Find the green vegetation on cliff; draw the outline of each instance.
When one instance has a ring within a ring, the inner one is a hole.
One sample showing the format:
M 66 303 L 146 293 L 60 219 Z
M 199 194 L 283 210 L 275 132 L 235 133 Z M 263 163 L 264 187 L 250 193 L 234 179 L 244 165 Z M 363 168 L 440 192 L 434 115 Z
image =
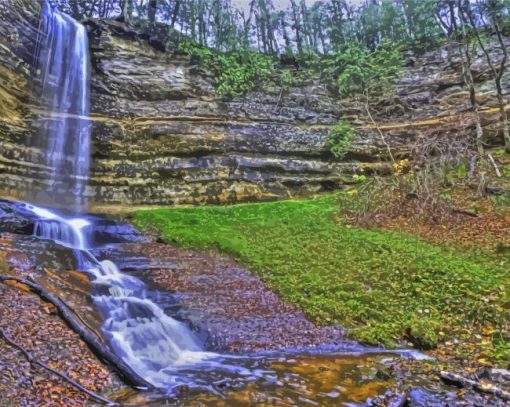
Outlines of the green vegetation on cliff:
M 402 46 L 385 39 L 374 50 L 356 43 L 347 44 L 337 53 L 325 55 L 315 54 L 302 55 L 298 59 L 290 55 L 281 57 L 294 62 L 295 66 L 281 66 L 278 59 L 272 55 L 245 50 L 222 52 L 200 46 L 188 40 L 182 40 L 179 45 L 179 51 L 193 57 L 199 66 L 212 73 L 218 96 L 232 97 L 245 95 L 256 89 L 279 91 L 287 90 L 291 86 L 315 79 L 335 89 L 339 95 L 347 97 L 381 95 L 391 90 L 392 82 L 397 78 L 402 66 Z
M 338 324 L 349 329 L 353 338 L 370 343 L 383 343 L 392 347 L 404 337 L 425 348 L 453 338 L 471 338 L 474 332 L 481 332 L 484 328 L 496 332 L 506 325 L 502 306 L 506 296 L 503 279 L 507 277 L 502 267 L 472 254 L 435 246 L 408 235 L 393 232 L 364 230 L 350 227 L 339 222 L 339 207 L 336 195 L 313 200 L 241 205 L 224 207 L 206 207 L 146 210 L 137 211 L 134 215 L 134 224 L 143 229 L 157 231 L 165 241 L 196 249 L 216 249 L 234 256 L 257 273 L 286 300 L 299 306 L 314 320 L 321 324 Z M 507 344 L 499 334 L 494 334 L 493 341 L 486 346 L 489 354 L 499 347 L 498 358 L 508 357 Z

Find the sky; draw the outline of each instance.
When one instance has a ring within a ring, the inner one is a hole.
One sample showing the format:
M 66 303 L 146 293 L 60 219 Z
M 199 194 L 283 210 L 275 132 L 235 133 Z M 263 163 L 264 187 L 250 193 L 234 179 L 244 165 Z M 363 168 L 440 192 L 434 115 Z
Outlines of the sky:
M 290 4 L 290 0 L 273 0 L 276 9 L 283 10 L 287 9 Z M 239 7 L 241 9 L 247 9 L 249 8 L 248 3 L 249 5 L 250 0 L 234 0 L 233 3 Z M 361 3 L 362 0 L 350 0 L 349 2 L 353 4 L 357 4 Z M 316 0 L 306 0 L 306 4 L 309 6 L 313 4 Z M 299 3 L 299 1 L 296 2 Z

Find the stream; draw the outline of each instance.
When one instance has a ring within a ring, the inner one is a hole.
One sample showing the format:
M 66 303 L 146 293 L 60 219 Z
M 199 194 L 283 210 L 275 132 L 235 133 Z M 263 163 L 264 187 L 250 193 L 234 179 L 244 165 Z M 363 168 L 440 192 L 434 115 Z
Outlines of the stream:
M 169 297 L 154 287 L 148 286 L 134 270 L 132 261 L 121 250 L 120 244 L 105 240 L 99 243 L 94 237 L 97 233 L 96 216 L 76 215 L 21 202 L 12 204 L 16 212 L 34 221 L 34 237 L 42 241 L 50 241 L 72 253 L 77 271 L 87 274 L 91 281 L 91 300 L 101 319 L 100 327 L 102 337 L 114 353 L 121 357 L 135 372 L 155 387 L 154 390 L 135 389 L 115 394 L 115 399 L 124 403 L 158 405 L 163 402 L 176 401 L 183 405 L 251 405 L 258 403 L 276 405 L 368 405 L 367 401 L 377 397 L 390 398 L 394 396 L 399 383 L 392 369 L 402 361 L 420 359 L 426 356 L 411 350 L 386 351 L 382 349 L 366 347 L 347 340 L 318 346 L 238 352 L 208 350 L 203 337 L 191 323 L 182 318 L 182 313 L 168 311 Z M 415 398 L 432 399 L 437 396 L 425 389 L 430 384 L 418 377 Z M 129 272 L 122 272 L 113 261 L 107 258 L 108 253 L 117 255 Z M 148 260 L 137 257 L 139 272 L 148 267 Z M 180 308 L 178 296 L 171 299 L 174 309 Z M 443 392 L 442 399 L 449 394 Z
M 94 285 L 92 298 L 94 304 L 104 319 L 102 330 L 114 352 L 119 356 L 141 377 L 157 388 L 164 389 L 170 394 L 176 388 L 184 385 L 192 387 L 209 389 L 211 380 L 200 378 L 207 372 L 214 372 L 216 382 L 223 380 L 232 380 L 237 377 L 254 379 L 259 378 L 271 382 L 274 373 L 253 367 L 242 366 L 243 357 L 219 354 L 205 351 L 192 331 L 183 323 L 167 315 L 148 295 L 147 287 L 140 279 L 121 272 L 113 261 L 107 259 L 99 260 L 91 253 L 90 237 L 87 233 L 94 225 L 84 217 L 67 217 L 54 211 L 21 202 L 18 209 L 21 213 L 25 212 L 36 217 L 34 235 L 39 238 L 49 240 L 71 249 L 76 259 L 77 270 L 89 274 Z

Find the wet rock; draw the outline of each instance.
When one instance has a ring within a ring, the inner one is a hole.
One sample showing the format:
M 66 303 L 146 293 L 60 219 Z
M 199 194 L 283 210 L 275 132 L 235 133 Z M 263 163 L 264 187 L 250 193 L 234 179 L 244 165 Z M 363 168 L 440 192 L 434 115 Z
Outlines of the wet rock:
M 4 234 L 5 242 L 0 239 L 0 251 L 8 251 L 6 258 L 11 265 L 20 269 L 27 270 L 31 269 L 41 271 L 46 269 L 55 270 L 75 270 L 77 266 L 74 254 L 71 249 L 61 246 L 49 240 L 39 239 L 31 236 L 27 236 Z M 12 246 L 16 246 L 16 250 L 8 249 Z
M 145 242 L 148 240 L 142 233 L 132 226 L 124 222 L 112 220 L 106 217 L 90 216 L 91 224 L 91 229 L 88 233 L 91 238 L 90 244 L 93 246 L 101 246 L 105 244 L 121 243 Z
M 491 377 L 501 380 L 508 381 L 508 384 L 510 384 L 510 370 L 506 369 L 491 369 L 490 372 Z
M 17 211 L 14 204 L 10 201 L 0 200 L 0 233 L 11 233 L 25 235 L 32 235 L 34 232 L 34 226 L 35 222 L 34 219 L 27 216 Z

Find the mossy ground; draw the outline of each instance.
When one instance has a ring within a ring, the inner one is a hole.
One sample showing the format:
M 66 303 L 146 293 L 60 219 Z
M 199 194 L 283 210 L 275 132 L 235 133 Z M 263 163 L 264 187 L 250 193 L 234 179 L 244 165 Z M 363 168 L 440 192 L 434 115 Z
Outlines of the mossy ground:
M 299 306 L 316 322 L 322 324 L 338 324 L 347 328 L 352 338 L 368 343 L 393 346 L 405 339 L 425 348 L 441 343 L 476 342 L 484 345 L 480 355 L 498 359 L 502 362 L 507 356 L 506 327 L 508 299 L 505 284 L 508 280 L 507 261 L 503 259 L 494 260 L 483 254 L 436 246 L 409 235 L 388 231 L 375 231 L 350 227 L 338 220 L 340 209 L 336 194 L 313 200 L 227 206 L 142 210 L 134 213 L 134 225 L 146 230 L 156 230 L 165 241 L 196 249 L 214 248 L 234 256 L 256 273 L 286 300 Z

